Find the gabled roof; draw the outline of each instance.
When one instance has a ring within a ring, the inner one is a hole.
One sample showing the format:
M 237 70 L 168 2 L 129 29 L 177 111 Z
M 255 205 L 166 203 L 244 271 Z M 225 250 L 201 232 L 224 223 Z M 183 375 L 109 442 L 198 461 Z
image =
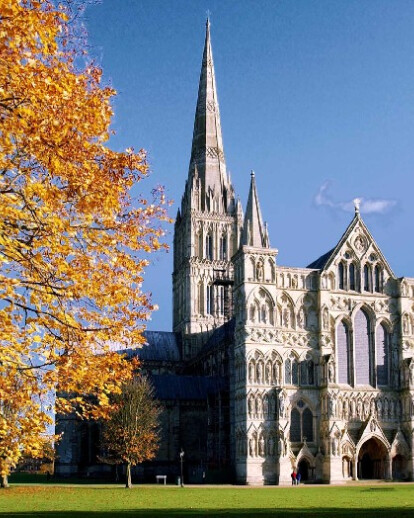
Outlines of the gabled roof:
M 307 268 L 317 269 L 323 271 L 328 268 L 337 256 L 340 250 L 356 227 L 360 228 L 362 232 L 375 246 L 377 252 L 381 257 L 382 261 L 386 266 L 391 276 L 395 277 L 395 276 L 392 270 L 379 247 L 376 243 L 375 240 L 362 219 L 359 212 L 359 208 L 356 206 L 354 217 L 335 247 L 308 265 Z

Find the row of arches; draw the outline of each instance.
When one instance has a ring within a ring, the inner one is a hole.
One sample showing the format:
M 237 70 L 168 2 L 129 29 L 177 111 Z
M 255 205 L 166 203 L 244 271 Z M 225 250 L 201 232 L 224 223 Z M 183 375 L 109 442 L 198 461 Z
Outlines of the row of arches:
M 384 284 L 384 271 L 383 266 L 379 263 L 375 264 L 375 266 L 370 263 L 365 263 L 361 270 L 356 262 L 353 261 L 348 263 L 343 259 L 338 265 L 338 270 L 337 289 L 342 290 L 358 291 L 382 293 Z
M 248 360 L 247 371 L 247 380 L 250 384 L 279 386 L 283 381 L 286 385 L 305 386 L 311 386 L 315 385 L 315 364 L 312 358 L 309 354 L 304 359 L 300 361 L 298 356 L 293 351 L 285 358 L 284 362 L 278 354 L 273 352 L 272 355 L 265 356 L 258 351 L 255 351 Z M 236 381 L 244 381 L 244 366 L 243 359 L 239 357 L 236 360 Z

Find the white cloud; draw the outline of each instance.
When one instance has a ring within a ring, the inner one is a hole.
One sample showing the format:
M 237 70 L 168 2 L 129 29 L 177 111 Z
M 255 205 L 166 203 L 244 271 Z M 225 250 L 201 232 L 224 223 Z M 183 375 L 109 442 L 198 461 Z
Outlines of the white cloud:
M 355 208 L 355 203 L 359 203 L 359 209 L 361 213 L 370 214 L 384 214 L 390 211 L 397 203 L 395 200 L 387 199 L 379 199 L 358 197 L 354 200 L 337 202 L 333 201 L 328 191 L 331 184 L 331 181 L 326 181 L 320 186 L 319 190 L 315 196 L 314 201 L 317 206 L 325 206 L 337 210 L 345 212 L 354 212 Z

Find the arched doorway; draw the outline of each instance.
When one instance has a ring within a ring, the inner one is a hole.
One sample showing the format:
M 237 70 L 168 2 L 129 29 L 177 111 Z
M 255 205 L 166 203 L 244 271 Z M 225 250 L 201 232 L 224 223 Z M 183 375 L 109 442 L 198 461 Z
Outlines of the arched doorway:
M 298 464 L 298 471 L 301 475 L 301 481 L 305 482 L 306 481 L 310 480 L 311 476 L 311 471 L 309 462 L 305 459 L 302 459 Z
M 342 464 L 343 478 L 347 479 L 353 477 L 353 465 L 352 460 L 349 456 L 344 456 L 342 459 Z
M 387 454 L 387 450 L 384 444 L 378 438 L 371 438 L 361 446 L 358 457 L 358 479 L 386 479 Z

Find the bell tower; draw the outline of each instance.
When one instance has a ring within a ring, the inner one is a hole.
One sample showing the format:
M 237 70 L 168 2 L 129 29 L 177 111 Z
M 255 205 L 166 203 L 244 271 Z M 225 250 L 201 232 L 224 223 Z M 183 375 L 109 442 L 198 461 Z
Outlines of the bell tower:
M 236 201 L 234 190 L 227 172 L 222 139 L 220 116 L 210 35 L 210 23 L 207 19 L 205 42 L 199 84 L 188 176 L 180 208 L 177 214 L 174 232 L 173 313 L 173 331 L 182 333 L 184 346 L 184 359 L 194 355 L 210 333 L 232 317 L 231 287 L 233 274 L 231 259 L 238 247 L 242 222 L 242 211 L 240 202 Z

